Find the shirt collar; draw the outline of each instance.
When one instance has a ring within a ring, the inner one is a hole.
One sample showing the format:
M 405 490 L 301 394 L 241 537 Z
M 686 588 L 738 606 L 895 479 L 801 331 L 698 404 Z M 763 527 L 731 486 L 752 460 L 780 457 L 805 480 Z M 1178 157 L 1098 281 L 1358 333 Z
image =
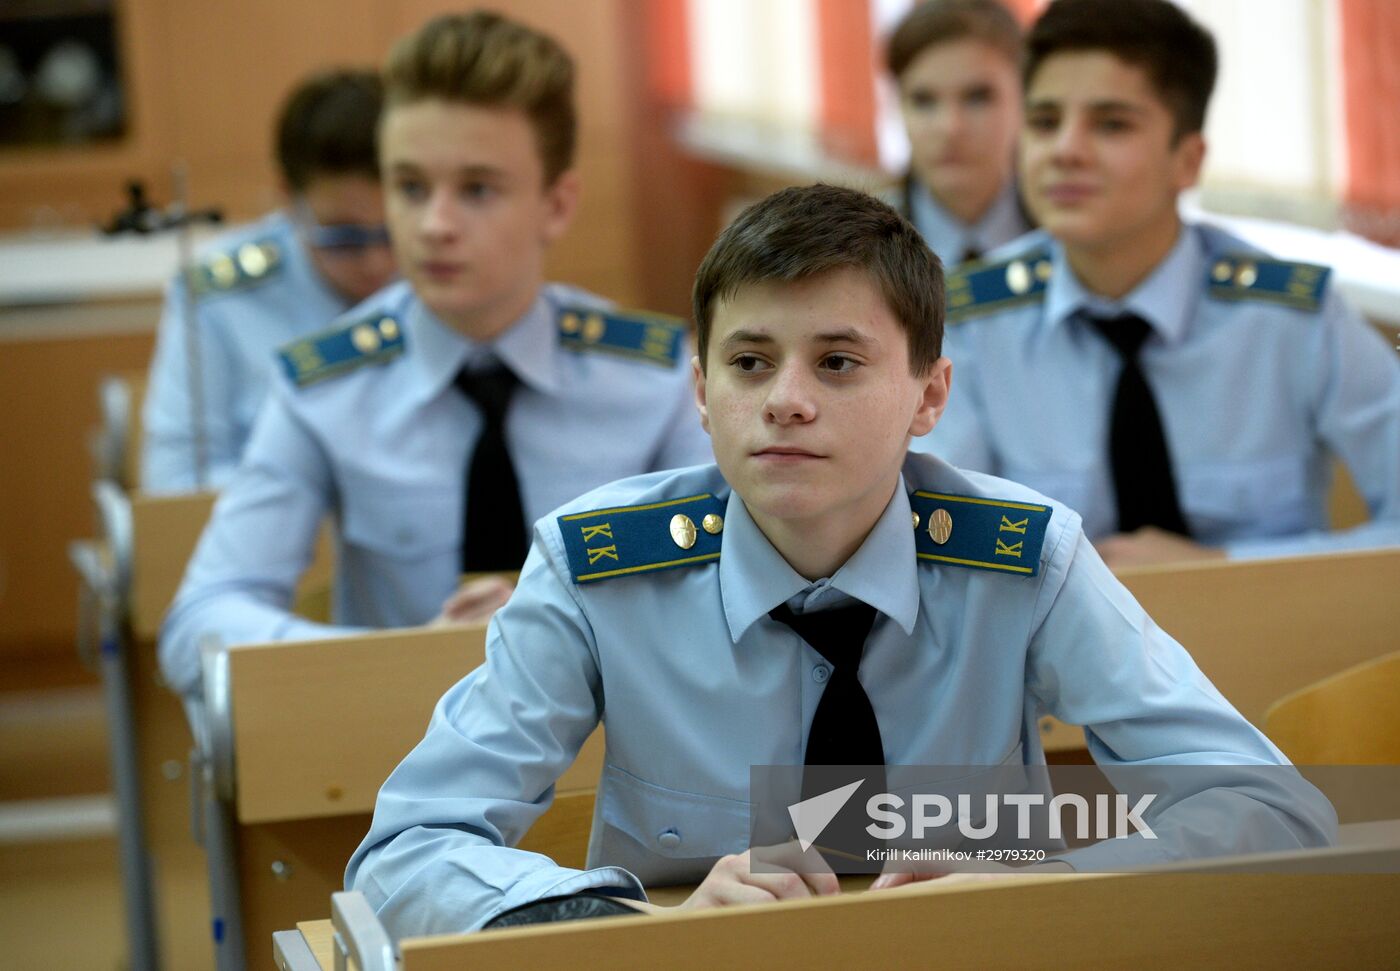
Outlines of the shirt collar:
M 911 176 L 908 184 L 910 217 L 931 250 L 938 254 L 947 268 L 955 266 L 970 248 L 984 254 L 1023 235 L 1028 228 L 1020 209 L 1016 184 L 1009 180 L 980 219 L 972 224 L 966 224 L 946 210 L 933 196 L 927 186 Z
M 409 353 L 419 378 L 413 382 L 414 393 L 423 401 L 435 396 L 452 383 L 463 365 L 487 369 L 494 360 L 503 363 L 525 384 L 547 394 L 557 388 L 555 323 L 556 312 L 551 300 L 542 287 L 530 308 L 492 341 L 478 342 L 466 337 L 442 322 L 411 292 L 403 313 L 409 336 Z
M 1143 282 L 1120 300 L 1111 300 L 1090 292 L 1075 276 L 1059 243 L 1052 243 L 1053 273 L 1047 288 L 1044 320 L 1051 326 L 1064 322 L 1082 312 L 1105 317 L 1131 312 L 1145 319 L 1163 341 L 1174 343 L 1184 339 L 1199 288 L 1197 283 L 1203 272 L 1204 253 L 1198 235 L 1190 225 L 1183 223 L 1171 250 Z
M 721 598 L 732 638 L 736 643 L 754 622 L 777 606 L 792 601 L 797 612 L 833 606 L 847 597 L 861 600 L 892 619 L 909 635 L 913 631 L 919 607 L 917 561 L 908 495 L 902 477 L 894 494 L 861 547 L 832 577 L 810 582 L 794 571 L 757 527 L 737 492 L 732 492 L 727 504 L 719 571 Z

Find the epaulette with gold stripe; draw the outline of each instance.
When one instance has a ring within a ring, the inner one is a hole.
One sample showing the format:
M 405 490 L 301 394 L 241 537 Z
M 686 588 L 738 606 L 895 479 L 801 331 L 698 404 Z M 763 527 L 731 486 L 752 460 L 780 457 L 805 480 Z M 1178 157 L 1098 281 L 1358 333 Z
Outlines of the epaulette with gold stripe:
M 228 292 L 245 289 L 275 277 L 284 265 L 280 247 L 272 238 L 245 243 L 233 250 L 213 254 L 187 270 L 186 277 L 192 292 L 197 296 Z
M 573 307 L 562 307 L 558 313 L 558 330 L 561 346 L 580 352 L 598 351 L 649 362 L 669 368 L 675 366 L 685 347 L 686 324 L 677 318 L 637 312 Z
M 947 276 L 947 321 L 955 323 L 1033 301 L 1042 299 L 1053 270 L 1049 250 L 1043 250 L 1007 261 L 986 264 L 976 263 L 965 264 Z
M 279 359 L 285 371 L 295 385 L 302 387 L 345 373 L 367 364 L 385 362 L 401 355 L 405 349 L 405 339 L 400 325 L 394 317 L 381 314 L 344 326 L 314 334 L 279 349 Z
M 1208 291 L 1211 297 L 1218 299 L 1263 301 L 1305 310 L 1315 310 L 1320 306 L 1331 271 L 1328 267 L 1311 264 L 1263 259 L 1250 255 L 1231 255 L 1218 258 L 1209 269 Z
M 917 558 L 922 561 L 950 564 L 1034 577 L 1038 571 L 1040 553 L 1052 511 L 1050 506 L 919 491 L 910 494 L 916 540 Z
M 719 560 L 725 503 L 709 493 L 673 500 L 566 515 L 558 517 L 573 580 L 579 584 L 618 577 L 704 563 Z

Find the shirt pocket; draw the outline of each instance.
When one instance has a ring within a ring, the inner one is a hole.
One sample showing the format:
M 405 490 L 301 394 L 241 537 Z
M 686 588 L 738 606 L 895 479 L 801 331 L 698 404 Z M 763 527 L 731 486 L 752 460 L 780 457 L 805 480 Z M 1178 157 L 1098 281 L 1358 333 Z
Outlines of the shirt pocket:
M 669 861 L 701 860 L 707 872 L 710 861 L 747 850 L 751 806 L 745 801 L 672 789 L 650 783 L 609 763 L 604 769 L 601 791 L 601 817 L 605 824 L 625 835 L 649 856 Z M 663 872 L 675 872 L 668 867 L 663 867 Z
M 407 486 L 360 471 L 346 471 L 340 476 L 342 531 L 345 543 L 375 555 L 400 560 L 418 560 L 461 547 L 462 501 L 458 487 L 422 485 Z
M 1307 483 L 1306 460 L 1300 456 L 1285 456 L 1249 462 L 1192 463 L 1180 471 L 1182 506 L 1194 538 L 1208 544 L 1305 532 L 1311 525 L 1311 500 Z

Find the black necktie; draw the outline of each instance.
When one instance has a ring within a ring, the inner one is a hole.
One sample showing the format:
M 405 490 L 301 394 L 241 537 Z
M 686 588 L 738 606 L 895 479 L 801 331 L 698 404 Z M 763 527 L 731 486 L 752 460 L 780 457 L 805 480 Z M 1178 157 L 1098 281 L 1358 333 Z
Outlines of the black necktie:
M 884 754 L 879 727 L 872 705 L 856 674 L 866 639 L 873 625 L 876 610 L 867 604 L 857 602 L 843 607 L 797 614 L 784 604 L 771 611 L 769 617 L 790 627 L 829 662 L 833 669 L 816 709 L 809 732 L 804 761 L 806 765 L 843 765 L 884 766 Z
M 1109 454 L 1118 514 L 1119 532 L 1129 532 L 1144 526 L 1154 526 L 1183 535 L 1189 535 L 1178 500 L 1170 455 L 1159 411 L 1140 364 L 1139 351 L 1150 333 L 1150 325 L 1133 313 L 1111 318 L 1088 317 L 1090 325 L 1115 349 L 1122 361 L 1122 369 L 1114 396 L 1109 429 Z
M 869 864 L 867 851 L 877 844 L 865 829 L 868 820 L 864 808 L 870 796 L 886 791 L 885 760 L 880 730 L 873 707 L 857 676 L 860 659 L 875 618 L 876 609 L 857 601 L 846 606 L 796 615 L 784 603 L 770 612 L 770 617 L 790 627 L 832 665 L 832 671 L 817 705 L 808 734 L 800 796 L 803 801 L 863 779 L 859 788 L 821 832 L 818 849 L 834 873 L 877 872 L 881 866 Z
M 968 263 L 980 260 L 983 252 L 979 247 L 974 244 L 969 244 L 963 251 L 960 263 Z
M 463 369 L 457 376 L 455 384 L 480 409 L 483 419 L 482 429 L 465 474 L 463 543 L 461 564 L 463 572 L 519 570 L 527 554 L 526 529 L 516 474 L 505 439 L 505 418 L 510 399 L 518 380 L 509 369 L 501 367 L 490 371 L 473 373 Z

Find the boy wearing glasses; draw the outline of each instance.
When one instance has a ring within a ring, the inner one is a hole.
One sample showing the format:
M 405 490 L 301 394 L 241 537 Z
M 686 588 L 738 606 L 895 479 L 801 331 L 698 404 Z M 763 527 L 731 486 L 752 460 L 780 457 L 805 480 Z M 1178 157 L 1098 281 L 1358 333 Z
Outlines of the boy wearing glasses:
M 380 80 L 374 72 L 341 70 L 314 75 L 295 88 L 282 109 L 276 129 L 277 155 L 285 207 L 252 225 L 221 236 L 210 245 L 184 278 L 174 280 L 168 289 L 143 411 L 142 489 L 151 493 L 179 492 L 224 486 L 236 468 L 269 383 L 276 347 L 317 330 L 389 282 L 396 271 L 385 228 L 374 133 L 382 101 Z M 194 312 L 197 343 L 191 348 L 189 310 Z

